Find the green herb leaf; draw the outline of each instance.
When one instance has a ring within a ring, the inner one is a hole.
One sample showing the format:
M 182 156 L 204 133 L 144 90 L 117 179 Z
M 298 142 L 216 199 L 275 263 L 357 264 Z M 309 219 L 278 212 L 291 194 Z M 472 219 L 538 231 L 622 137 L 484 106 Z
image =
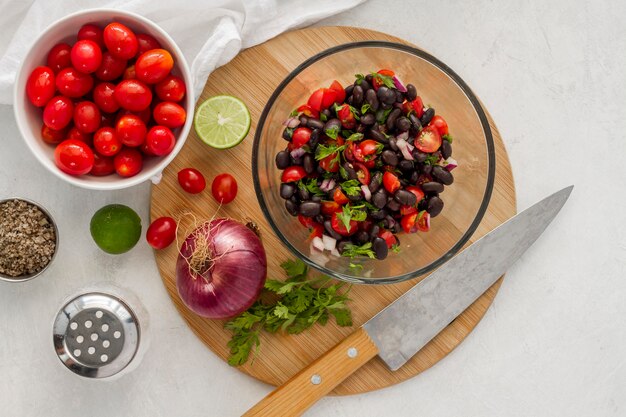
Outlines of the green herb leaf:
M 446 134 L 442 136 L 442 139 L 446 140 L 451 144 L 453 142 L 453 138 L 450 134 Z
M 340 129 L 338 126 L 333 126 L 329 129 L 325 129 L 325 134 L 329 137 L 333 139 L 336 139 L 339 133 Z
M 339 157 L 339 152 L 345 150 L 345 145 L 337 146 L 339 145 L 327 145 L 319 144 L 316 150 L 316 154 L 315 156 L 316 160 L 320 160 L 325 158 L 331 155 L 336 154 L 337 161 Z
M 344 169 L 343 165 L 340 165 L 339 170 L 340 175 L 342 178 L 347 180 L 349 177 L 349 175 L 345 168 Z
M 350 268 L 355 270 L 356 271 L 362 270 L 363 269 L 363 265 L 361 264 L 357 264 L 350 262 L 349 265 Z
M 360 121 L 360 116 L 358 110 L 354 107 L 353 106 L 349 106 L 351 112 L 354 117 L 357 121 Z
M 356 81 L 355 81 L 357 85 L 360 85 L 361 83 L 365 78 L 366 77 L 362 74 L 355 74 Z
M 342 256 L 353 258 L 360 256 L 366 256 L 372 259 L 375 259 L 375 255 L 372 249 L 372 242 L 368 242 L 360 246 L 352 244 L 347 244 L 343 252 Z
M 361 114 L 365 114 L 366 113 L 371 109 L 371 105 L 368 103 L 366 103 L 362 105 L 361 110 Z
M 395 82 L 394 84 L 393 77 L 377 73 L 372 73 L 372 76 L 376 79 L 377 79 L 381 82 L 387 87 L 389 88 L 396 89 Z
M 439 156 L 434 154 L 429 154 L 424 162 L 424 164 L 428 165 L 432 165 L 436 164 L 439 159 Z
M 345 191 L 347 195 L 354 196 L 360 195 L 361 191 L 361 185 L 359 181 L 354 179 L 352 180 L 346 181 L 340 184 L 341 188 Z
M 392 252 L 396 253 L 400 253 L 401 249 L 399 244 L 395 243 L 396 244 L 393 244 L 391 248 Z
M 302 189 L 305 189 L 310 193 L 317 196 L 324 196 L 327 194 L 321 190 L 318 184 L 317 179 L 313 178 L 310 178 L 310 179 L 298 181 L 298 187 Z
M 290 113 L 290 117 L 295 117 L 299 115 L 301 113 L 296 109 L 295 109 Z
M 343 327 L 352 326 L 353 322 L 352 321 L 351 310 L 344 308 L 333 308 L 328 311 L 335 317 L 335 319 L 338 325 Z
M 361 133 L 353 133 L 345 139 L 347 140 L 345 141 L 350 142 L 358 141 L 362 139 L 363 139 L 364 135 Z
M 319 116 L 319 117 L 322 122 L 326 122 L 328 120 L 328 116 L 324 113 L 320 113 Z
M 384 109 L 379 109 L 376 114 L 377 121 L 380 125 L 381 124 L 385 123 L 389 114 L 392 110 L 394 108 L 389 108 L 391 109 L 382 110 Z
M 287 136 L 291 139 L 293 137 L 293 133 L 295 129 L 293 128 L 286 127 L 285 130 L 286 133 L 287 131 Z
M 337 217 L 343 224 L 346 230 L 350 230 L 350 222 L 352 218 L 351 215 L 351 211 L 347 205 L 343 206 L 342 211 L 341 213 L 337 213 Z

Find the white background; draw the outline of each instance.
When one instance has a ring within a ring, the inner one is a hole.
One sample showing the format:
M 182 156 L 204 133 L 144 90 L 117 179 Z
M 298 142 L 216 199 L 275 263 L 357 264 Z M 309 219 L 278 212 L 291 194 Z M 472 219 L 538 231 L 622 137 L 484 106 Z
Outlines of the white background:
M 361 26 L 393 34 L 425 48 L 457 71 L 483 101 L 499 127 L 511 160 L 520 210 L 570 183 L 576 188 L 564 209 L 546 233 L 510 271 L 494 303 L 475 331 L 449 356 L 427 372 L 395 387 L 357 396 L 322 399 L 307 416 L 617 416 L 626 414 L 626 169 L 626 25 L 626 2 L 612 1 L 424 1 L 371 1 L 351 11 L 327 20 L 320 24 Z M 15 195 L 38 200 L 52 211 L 61 228 L 62 242 L 58 257 L 45 276 L 23 284 L 0 283 L 0 416 L 234 416 L 242 413 L 268 392 L 271 388 L 224 364 L 193 335 L 172 305 L 161 282 L 149 247 L 142 243 L 127 255 L 114 257 L 103 254 L 89 239 L 88 222 L 94 211 L 106 203 L 124 203 L 136 209 L 147 225 L 150 193 L 149 184 L 118 192 L 92 192 L 68 186 L 40 167 L 20 139 L 10 107 L 0 105 L 0 198 Z M 112 381 L 85 380 L 66 370 L 55 357 L 51 341 L 51 323 L 63 300 L 89 286 L 103 287 L 113 282 L 139 297 L 145 308 L 144 323 L 149 325 L 143 354 L 133 370 Z M 0 42 L 6 44 L 11 32 L 0 33 Z

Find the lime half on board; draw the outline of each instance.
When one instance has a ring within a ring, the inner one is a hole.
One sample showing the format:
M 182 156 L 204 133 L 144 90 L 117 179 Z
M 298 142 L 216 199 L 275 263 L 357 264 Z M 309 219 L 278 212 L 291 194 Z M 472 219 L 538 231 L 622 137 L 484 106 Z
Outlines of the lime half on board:
M 251 119 L 249 111 L 245 104 L 239 99 L 235 97 L 226 95 L 221 95 L 209 98 L 200 105 L 197 110 L 194 117 L 194 124 L 195 130 L 200 139 L 208 145 L 218 149 L 225 149 L 233 147 L 240 143 L 244 139 L 248 133 L 250 128 Z

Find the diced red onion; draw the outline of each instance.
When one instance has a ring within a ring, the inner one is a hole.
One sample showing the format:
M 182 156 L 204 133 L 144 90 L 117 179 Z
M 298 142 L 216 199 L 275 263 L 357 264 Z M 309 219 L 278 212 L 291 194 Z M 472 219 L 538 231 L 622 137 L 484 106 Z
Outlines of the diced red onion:
M 319 251 L 323 251 L 325 248 L 324 241 L 323 243 L 323 239 L 317 236 L 312 239 L 311 246 Z
M 320 251 L 315 248 L 314 247 L 312 243 L 311 242 L 310 249 L 310 259 L 314 262 L 321 266 L 325 266 L 328 262 L 330 259 Z
M 415 146 L 409 142 L 407 142 L 407 146 L 410 151 L 412 152 L 414 150 Z
M 426 230 L 430 230 L 430 215 L 426 215 L 425 226 Z
M 334 179 L 330 178 L 332 179 L 324 179 L 320 185 L 320 190 L 324 192 L 328 192 L 332 190 L 335 186 L 336 183 Z
M 438 163 L 449 171 L 451 171 L 457 167 L 458 165 L 457 161 L 451 157 L 450 157 L 445 160 L 439 162 L 441 163 Z
M 399 139 L 395 142 L 402 153 L 405 159 L 410 160 L 414 160 L 414 159 L 408 147 L 408 143 L 403 139 Z
M 333 250 L 332 248 L 331 255 L 335 257 L 340 257 L 341 255 L 337 249 L 335 247 Z
M 406 131 L 401 133 L 396 136 L 396 139 L 402 139 L 406 141 L 407 139 L 408 141 L 409 133 L 410 132 Z
M 369 202 L 370 201 L 372 196 L 369 187 L 366 185 L 362 185 L 361 188 L 362 191 L 365 199 Z
M 283 122 L 283 125 L 289 128 L 295 128 L 299 126 L 300 125 L 300 121 L 299 118 L 295 117 L 290 117 Z
M 402 82 L 398 77 L 394 75 L 393 78 L 393 80 L 394 84 L 398 91 L 403 92 L 407 92 L 407 90 L 406 88 Z
M 330 236 L 324 234 L 322 237 L 323 245 L 324 245 L 324 249 L 330 251 L 334 250 L 336 247 L 336 243 L 337 243 L 336 239 L 335 239 Z
M 298 147 L 300 148 L 296 148 L 291 151 L 290 154 L 292 158 L 297 159 L 305 155 L 306 154 L 306 150 L 302 147 Z

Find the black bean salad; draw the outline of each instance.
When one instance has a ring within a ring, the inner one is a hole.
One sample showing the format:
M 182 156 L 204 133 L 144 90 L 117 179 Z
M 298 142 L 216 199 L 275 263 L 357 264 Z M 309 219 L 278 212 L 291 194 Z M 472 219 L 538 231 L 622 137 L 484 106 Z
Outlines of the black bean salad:
M 387 258 L 389 250 L 399 251 L 398 233 L 428 232 L 430 228 L 430 220 L 442 211 L 444 203 L 440 195 L 455 180 L 451 172 L 458 164 L 452 157 L 452 141 L 446 121 L 431 107 L 425 107 L 413 84 L 404 85 L 392 70 L 383 69 L 367 75 L 357 74 L 355 82 L 344 88 L 337 80 L 328 88 L 321 88 L 313 92 L 307 103 L 297 108 L 285 122 L 283 137 L 288 143 L 285 150 L 279 151 L 274 162 L 282 172 L 280 194 L 290 215 L 297 216 L 301 224 L 310 229 L 312 250 L 329 251 L 334 255 L 352 257 L 365 256 L 381 260 Z

